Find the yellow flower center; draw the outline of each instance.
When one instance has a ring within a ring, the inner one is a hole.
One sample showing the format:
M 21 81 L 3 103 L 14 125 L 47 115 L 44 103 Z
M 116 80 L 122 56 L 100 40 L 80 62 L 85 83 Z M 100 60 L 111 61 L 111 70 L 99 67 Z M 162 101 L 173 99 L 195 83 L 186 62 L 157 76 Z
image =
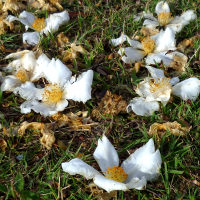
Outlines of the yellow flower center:
M 33 29 L 34 29 L 39 32 L 40 31 L 45 28 L 45 19 L 43 18 L 36 18 L 33 23 L 32 25 Z
M 16 77 L 23 83 L 24 83 L 29 80 L 29 76 L 26 70 L 22 69 L 19 69 L 16 74 Z
M 160 25 L 164 26 L 168 24 L 172 19 L 171 12 L 161 12 L 158 16 L 158 20 L 160 24 Z
M 127 175 L 122 167 L 115 166 L 111 168 L 107 168 L 107 169 L 105 174 L 106 178 L 111 179 L 118 182 L 123 182 L 127 179 L 128 175 L 128 173 Z
M 164 88 L 168 89 L 166 88 L 171 88 L 171 85 L 168 78 L 161 78 L 157 80 L 152 79 L 150 82 L 150 91 L 151 93 L 155 93 L 156 92 L 164 89 Z
M 149 38 L 151 37 L 147 37 L 143 39 L 141 43 L 142 43 L 143 49 L 144 50 L 146 54 L 152 53 L 154 51 L 155 45 L 155 41 L 151 39 Z
M 64 92 L 60 89 L 58 85 L 54 84 L 55 85 L 47 85 L 45 88 L 43 95 L 42 101 L 45 103 L 49 104 L 53 104 L 58 102 L 62 99 L 63 93 Z

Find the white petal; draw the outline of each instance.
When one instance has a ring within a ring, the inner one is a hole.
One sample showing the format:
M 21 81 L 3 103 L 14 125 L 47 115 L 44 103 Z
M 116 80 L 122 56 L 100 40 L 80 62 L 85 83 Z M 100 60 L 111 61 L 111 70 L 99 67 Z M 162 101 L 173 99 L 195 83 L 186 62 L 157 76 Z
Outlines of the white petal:
M 31 112 L 31 110 L 33 110 L 37 113 L 39 113 L 44 116 L 47 117 L 47 116 L 51 116 L 57 113 L 59 111 L 57 110 L 56 109 L 55 105 L 52 105 L 38 102 L 37 100 L 31 100 L 29 101 L 25 101 L 25 102 L 21 104 L 20 109 L 21 107 L 21 113 L 25 113 L 26 114 Z
M 95 176 L 99 174 L 99 172 L 89 165 L 87 164 L 83 161 L 80 159 L 77 158 L 73 159 L 71 161 L 62 163 L 62 167 L 63 171 L 64 171 L 70 174 L 70 175 L 74 175 L 78 174 L 83 176 L 87 179 L 91 179 L 95 177 Z
M 112 39 L 111 42 L 113 45 L 113 46 L 117 46 L 123 44 L 126 40 L 132 47 L 142 49 L 142 45 L 139 41 L 130 39 L 127 35 L 123 34 L 118 38 L 116 39 Z
M 155 27 L 159 26 L 159 24 L 157 20 L 155 21 L 147 19 L 143 22 L 143 25 L 148 28 L 157 28 Z
M 81 102 L 85 103 L 87 100 L 91 99 L 91 92 L 92 88 L 91 87 L 93 79 L 93 72 L 92 70 L 88 70 L 88 71 L 81 74 L 77 79 L 76 81 L 74 77 L 72 77 L 72 78 L 70 81 L 69 80 L 65 86 L 65 90 L 67 95 L 66 98 L 68 99 L 72 99 L 72 100 Z
M 128 186 L 127 188 L 126 184 L 119 182 L 109 179 L 108 179 L 105 177 L 101 175 L 96 175 L 94 178 L 94 183 L 101 188 L 102 188 L 108 192 L 110 192 L 116 190 L 121 190 L 125 191 L 128 190 Z
M 174 94 L 174 95 L 179 97 L 184 100 L 188 100 L 189 99 L 193 101 L 195 101 L 199 95 L 200 91 L 200 80 L 198 78 L 194 77 L 187 79 L 183 81 L 182 81 L 174 86 L 173 86 L 172 90 L 172 94 Z
M 136 177 L 140 179 L 144 176 L 147 181 L 149 180 L 152 180 L 156 178 L 159 174 L 159 173 L 161 166 L 162 161 L 161 156 L 159 150 L 155 151 L 155 147 L 154 144 L 153 139 L 150 139 L 147 143 L 138 149 L 125 160 L 122 164 L 122 166 L 125 171 L 128 175 L 128 179 L 127 182 L 132 181 L 130 180 L 134 177 Z
M 153 21 L 157 21 L 157 20 L 153 15 L 153 14 L 149 12 L 144 12 L 144 11 L 140 13 L 139 14 L 134 16 L 134 21 L 138 21 L 142 18 L 148 19 Z
M 21 51 L 16 53 L 9 54 L 5 59 L 13 58 L 17 58 L 17 59 L 8 64 L 7 70 L 8 69 L 12 69 L 12 68 L 16 70 L 16 71 L 21 68 L 23 68 L 28 71 L 32 71 L 35 67 L 36 63 L 35 53 L 34 55 L 33 51 L 23 50 L 25 51 Z
M 180 80 L 178 77 L 174 77 L 170 79 L 170 84 L 173 86 L 177 84 Z
M 168 3 L 165 1 L 161 1 L 159 2 L 158 2 L 156 6 L 155 11 L 157 14 L 157 15 L 164 12 L 164 13 L 169 12 L 170 12 L 170 9 Z
M 39 33 L 37 32 L 25 32 L 27 33 L 23 33 L 23 43 L 26 44 L 26 43 L 30 45 L 35 45 L 39 43 Z
M 144 66 L 149 70 L 147 71 L 151 74 L 152 78 L 156 79 L 165 77 L 164 74 L 164 70 L 159 69 L 149 66 Z
M 12 92 L 16 87 L 20 86 L 21 82 L 21 81 L 14 76 L 12 75 L 8 76 L 6 76 L 1 85 L 1 91 L 8 91 Z
M 149 116 L 153 114 L 154 112 L 159 110 L 159 103 L 156 101 L 147 102 L 144 98 L 140 97 L 135 97 L 137 98 L 132 99 L 127 107 L 127 112 L 130 112 L 131 110 L 136 114 L 142 116 Z
M 163 31 L 162 29 L 158 34 L 151 36 L 151 39 L 154 39 L 156 47 L 155 47 L 154 51 L 155 53 L 158 52 L 166 51 L 171 50 L 175 50 L 176 48 L 175 33 L 169 28 L 167 28 Z
M 197 17 L 194 11 L 193 10 L 189 10 L 185 12 L 180 16 L 177 16 L 166 26 L 170 28 L 175 32 L 176 32 L 176 33 L 181 31 L 184 26 L 189 24 L 190 22 L 191 21 L 197 18 Z
M 131 47 L 126 47 L 128 48 L 120 48 L 118 52 L 118 54 L 122 56 L 123 63 L 124 62 L 128 64 L 131 64 L 137 61 L 143 60 L 142 59 L 145 55 L 145 53 L 143 51 L 139 50 L 136 49 Z M 126 54 L 123 56 L 121 55 Z
M 45 66 L 41 67 L 43 68 L 43 72 L 44 76 L 47 80 L 49 83 L 53 84 L 57 84 L 62 87 L 70 78 L 72 73 L 59 59 L 55 60 L 54 57 L 49 64 Z M 44 62 L 48 63 L 45 61 L 44 61 Z
M 22 11 L 24 12 L 20 13 L 19 18 L 9 15 L 7 19 L 9 22 L 15 21 L 15 20 L 19 21 L 23 24 L 24 24 L 27 31 L 28 28 L 32 28 L 32 25 L 35 19 L 35 16 L 31 13 L 26 11 Z
M 55 106 L 57 111 L 63 111 L 68 105 L 68 101 L 66 100 L 63 100 L 59 101 L 57 104 L 56 102 L 56 106 Z
M 44 73 L 43 72 L 47 70 L 48 70 L 48 65 L 51 61 L 45 54 L 41 54 L 36 61 L 36 64 L 33 72 L 32 73 L 31 81 L 36 81 L 43 77 L 44 77 Z
M 107 168 L 112 168 L 114 166 L 118 166 L 119 164 L 119 160 L 118 155 L 114 147 L 110 142 L 106 136 L 104 134 L 101 140 L 100 138 L 98 141 L 98 144 L 96 149 L 93 155 L 98 164 L 101 169 L 102 172 L 106 172 Z
M 70 20 L 69 15 L 67 11 L 63 11 L 63 12 L 51 14 L 46 20 L 46 27 L 41 31 L 43 32 L 47 35 L 48 35 L 50 31 L 51 32 L 53 33 L 57 31 L 61 25 L 67 24 L 66 23 Z
M 134 178 L 130 179 L 128 183 L 126 183 L 126 184 L 129 189 L 134 189 L 132 188 L 139 190 L 141 190 L 145 188 L 147 183 L 147 181 L 145 177 L 143 177 L 140 179 L 136 177 L 132 177 Z
M 126 40 L 127 42 L 127 37 L 129 36 L 122 34 L 119 38 L 113 39 L 111 39 L 111 42 L 113 46 L 117 46 L 123 44 Z
M 172 55 L 168 54 L 167 54 L 166 50 L 165 52 L 153 53 L 149 54 L 146 58 L 145 61 L 147 65 L 156 64 L 160 64 L 162 62 L 165 66 L 169 66 L 172 61 Z
M 23 98 L 27 100 L 40 100 L 42 99 L 42 95 L 44 91 L 44 89 L 40 89 L 35 87 L 35 85 L 31 82 L 27 82 L 23 84 L 21 84 L 21 86 L 16 88 L 14 91 L 16 93 L 17 93 Z

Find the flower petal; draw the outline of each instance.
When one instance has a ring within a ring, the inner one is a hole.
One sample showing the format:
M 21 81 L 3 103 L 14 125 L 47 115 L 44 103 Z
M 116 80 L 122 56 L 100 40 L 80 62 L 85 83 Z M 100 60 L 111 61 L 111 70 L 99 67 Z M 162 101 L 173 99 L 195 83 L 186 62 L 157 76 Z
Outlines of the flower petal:
M 149 180 L 153 180 L 158 177 L 161 166 L 162 161 L 161 156 L 159 150 L 155 151 L 155 147 L 154 144 L 153 139 L 150 139 L 147 143 L 138 149 L 132 154 L 124 161 L 123 162 L 121 166 L 122 166 L 125 171 L 128 175 L 128 179 L 127 182 L 131 181 L 132 178 L 136 177 L 140 179 L 144 176 L 147 181 Z
M 15 17 L 11 15 L 8 16 L 7 19 L 9 22 L 15 21 L 15 20 L 19 21 L 23 24 L 24 24 L 27 31 L 28 28 L 32 28 L 32 25 L 35 19 L 35 17 L 32 13 L 25 11 L 24 11 L 20 13 L 19 18 Z
M 173 86 L 177 84 L 180 80 L 178 77 L 174 77 L 170 79 L 170 84 Z
M 157 21 L 157 20 L 153 15 L 152 13 L 143 11 L 144 12 L 139 13 L 139 14 L 134 16 L 134 21 L 138 21 L 142 18 L 148 19 L 153 21 Z
M 68 101 L 66 100 L 63 100 L 59 101 L 56 105 L 56 110 L 59 111 L 63 111 L 68 105 Z
M 112 168 L 114 166 L 118 166 L 119 164 L 119 160 L 118 155 L 114 147 L 110 142 L 106 136 L 104 134 L 101 140 L 100 138 L 98 141 L 98 144 L 96 149 L 93 155 L 98 164 L 101 169 L 102 172 L 106 172 L 107 168 Z
M 191 21 L 196 19 L 197 17 L 197 16 L 193 10 L 189 10 L 185 12 L 180 16 L 177 16 L 166 26 L 172 29 L 175 33 L 180 32 L 184 26 L 188 25 L 190 22 Z
M 116 39 L 112 39 L 111 42 L 113 45 L 113 46 L 117 46 L 123 44 L 126 40 L 132 47 L 142 49 L 142 44 L 138 41 L 133 39 L 133 40 L 128 37 L 127 35 L 123 34 L 118 38 Z
M 23 42 L 24 44 L 35 45 L 39 43 L 39 33 L 37 32 L 25 32 L 27 33 L 23 33 Z
M 127 107 L 127 112 L 130 112 L 131 110 L 136 114 L 142 116 L 149 116 L 153 114 L 154 112 L 159 110 L 159 103 L 157 101 L 153 101 L 149 102 L 144 99 L 145 98 L 139 97 L 134 97 L 136 98 L 132 99 Z
M 155 21 L 147 19 L 143 22 L 143 26 L 147 27 L 148 28 L 157 28 L 155 27 L 159 26 L 159 24 L 157 20 Z
M 31 82 L 25 82 L 24 84 L 20 84 L 22 85 L 18 87 L 14 90 L 14 92 L 19 94 L 23 99 L 30 100 L 40 100 L 42 99 L 42 95 L 44 91 L 44 89 L 40 89 L 35 87 L 35 85 Z
M 36 62 L 36 65 L 32 74 L 31 81 L 36 81 L 43 77 L 44 77 L 44 75 L 43 71 L 44 71 L 48 70 L 48 66 L 51 61 L 45 54 L 41 54 L 38 58 Z
M 46 27 L 41 31 L 47 35 L 48 35 L 50 31 L 51 32 L 53 33 L 57 31 L 61 25 L 67 24 L 66 23 L 70 20 L 69 15 L 67 11 L 63 11 L 63 12 L 51 14 L 46 20 Z
M 169 12 L 170 12 L 170 9 L 168 3 L 165 1 L 162 1 L 158 2 L 156 6 L 155 11 L 157 15 L 164 12 L 164 13 Z
M 26 114 L 31 112 L 31 110 L 33 110 L 37 113 L 39 113 L 44 116 L 47 117 L 47 116 L 51 116 L 57 113 L 60 110 L 57 110 L 55 105 L 47 104 L 39 102 L 36 100 L 30 100 L 30 101 L 28 100 L 21 104 L 20 109 L 21 107 L 21 113 L 25 113 Z
M 151 39 L 154 39 L 156 46 L 154 50 L 154 53 L 165 51 L 171 50 L 175 50 L 176 48 L 175 34 L 171 29 L 167 27 L 164 31 L 162 29 L 158 34 L 151 36 Z
M 46 65 L 42 66 L 43 70 L 44 77 L 46 78 L 49 83 L 53 84 L 57 84 L 62 87 L 70 78 L 72 73 L 59 59 L 55 60 L 54 57 L 48 65 Z M 44 64 L 44 62 L 49 63 L 45 61 L 40 63 Z M 39 66 L 37 67 L 42 67 L 40 66 Z M 46 58 L 45 59 L 46 61 Z
M 98 171 L 80 159 L 76 158 L 72 159 L 71 161 L 62 163 L 62 167 L 63 171 L 64 171 L 70 174 L 70 175 L 74 175 L 78 174 L 83 176 L 87 179 L 91 179 L 95 177 L 96 175 L 101 174 Z
M 108 192 L 110 192 L 116 190 L 121 190 L 125 191 L 129 189 L 128 188 L 126 184 L 112 180 L 105 177 L 101 175 L 96 175 L 94 178 L 94 183 L 101 188 L 102 188 Z
M 147 181 L 145 177 L 143 177 L 140 179 L 136 177 L 132 177 L 134 178 L 130 179 L 128 183 L 126 183 L 126 184 L 129 189 L 134 189 L 132 188 L 139 190 L 141 190 L 145 188 L 147 183 Z
M 162 62 L 165 66 L 169 66 L 172 61 L 172 56 L 171 56 L 165 51 L 166 52 L 153 53 L 149 54 L 146 58 L 145 61 L 147 65 L 156 64 L 160 64 Z
M 122 56 L 123 63 L 124 62 L 128 64 L 131 64 L 137 61 L 143 60 L 142 59 L 145 55 L 144 51 L 138 50 L 134 48 L 130 47 L 126 47 L 128 48 L 120 48 L 118 52 L 118 54 Z M 123 56 L 121 55 L 126 54 Z
M 91 87 L 93 79 L 93 71 L 91 70 L 87 70 L 89 71 L 82 73 L 75 81 L 75 77 L 72 77 L 70 81 L 69 80 L 65 86 L 66 96 L 67 99 L 71 99 L 75 101 L 83 102 L 84 104 L 87 100 L 91 99 L 91 92 L 92 88 Z
M 1 85 L 1 91 L 8 91 L 12 92 L 16 87 L 20 86 L 21 82 L 19 79 L 12 75 L 8 76 L 6 76 L 3 81 Z
M 149 66 L 145 66 L 148 70 L 148 71 L 151 75 L 152 78 L 156 79 L 165 77 L 164 72 L 164 70 L 159 69 Z
M 200 93 L 200 80 L 198 78 L 194 77 L 187 79 L 183 81 L 182 81 L 174 86 L 173 86 L 172 90 L 172 94 L 179 97 L 184 100 L 189 100 L 187 99 L 194 101 L 196 100 Z

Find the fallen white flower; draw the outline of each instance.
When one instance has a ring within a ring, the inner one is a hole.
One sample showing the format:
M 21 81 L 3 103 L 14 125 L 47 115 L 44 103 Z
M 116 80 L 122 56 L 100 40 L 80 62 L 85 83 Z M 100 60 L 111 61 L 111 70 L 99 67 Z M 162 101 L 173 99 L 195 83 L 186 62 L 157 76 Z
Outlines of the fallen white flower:
M 173 31 L 169 28 L 165 28 L 167 29 L 165 31 L 161 30 L 158 34 L 148 37 L 144 38 L 141 42 L 136 40 L 132 40 L 126 35 L 122 34 L 119 38 L 110 40 L 114 46 L 117 46 L 122 44 L 126 41 L 129 43 L 130 47 L 122 48 L 119 49 L 118 54 L 122 57 L 122 61 L 128 64 L 131 64 L 141 60 L 146 56 L 145 60 L 147 65 L 163 62 L 165 66 L 170 66 L 171 62 L 173 61 L 173 57 L 178 54 L 179 56 L 183 56 L 185 55 L 181 53 L 174 50 L 176 50 L 176 46 L 175 35 Z M 169 51 L 174 51 L 170 54 Z
M 152 29 L 156 29 L 156 27 L 160 26 L 164 26 L 172 29 L 175 33 L 180 32 L 183 28 L 183 27 L 187 25 L 193 20 L 197 17 L 193 10 L 189 10 L 185 12 L 180 16 L 177 16 L 173 18 L 171 15 L 170 9 L 168 3 L 165 1 L 159 1 L 156 6 L 155 11 L 158 17 L 157 19 L 154 17 L 152 13 L 148 12 L 149 13 L 144 12 L 139 14 L 140 15 L 135 16 L 134 20 L 137 21 L 143 18 L 146 20 L 143 22 L 143 25 L 147 28 Z
M 36 67 L 36 59 L 35 55 L 32 51 L 26 50 L 10 54 L 4 58 L 7 59 L 14 58 L 14 60 L 10 63 L 9 63 L 7 67 L 4 68 L 4 70 L 11 71 L 13 75 L 9 75 L 5 77 L 4 78 L 1 86 L 1 90 L 4 91 L 14 91 L 14 89 L 27 81 L 29 81 L 31 80 L 34 73 L 34 71 Z
M 7 18 L 8 21 L 11 22 L 16 20 L 19 21 L 25 25 L 26 30 L 28 30 L 28 27 L 36 31 L 34 32 L 27 32 L 23 34 L 23 43 L 28 43 L 26 44 L 34 45 L 38 44 L 40 34 L 44 34 L 47 35 L 52 32 L 53 33 L 57 31 L 61 25 L 62 25 L 66 24 L 69 20 L 69 15 L 67 11 L 65 11 L 58 13 L 50 14 L 48 18 L 39 18 L 35 17 L 32 13 L 26 11 L 22 11 L 24 12 L 20 13 L 19 17 L 17 17 L 10 15 Z
M 83 73 L 77 78 L 73 76 L 71 77 L 72 73 L 59 59 L 55 60 L 54 57 L 51 61 L 44 53 L 37 59 L 37 69 L 35 72 L 36 78 L 43 77 L 48 81 L 44 88 L 38 88 L 31 82 L 27 82 L 16 88 L 14 92 L 19 94 L 23 98 L 28 100 L 21 104 L 20 108 L 22 113 L 30 113 L 32 109 L 37 113 L 46 116 L 50 116 L 57 113 L 57 112 L 62 111 L 68 106 L 68 100 L 71 99 L 75 101 L 83 102 L 84 103 L 91 98 L 91 88 L 93 77 L 93 71 L 89 70 Z
M 114 147 L 110 142 L 104 134 L 101 140 L 99 138 L 97 147 L 93 155 L 99 166 L 104 176 L 99 172 L 95 169 L 78 158 L 73 159 L 68 162 L 62 163 L 62 169 L 71 175 L 79 174 L 83 176 L 87 179 L 93 179 L 94 183 L 101 188 L 105 189 L 108 193 L 114 190 L 121 190 L 125 191 L 134 188 L 140 190 L 146 187 L 147 181 L 153 181 L 158 177 L 162 162 L 161 157 L 159 150 L 155 150 L 153 139 L 151 139 L 144 145 L 138 149 L 133 153 L 119 166 L 119 160 L 118 155 Z
M 182 81 L 174 86 L 173 86 L 172 90 L 172 94 L 179 97 L 184 100 L 190 100 L 195 101 L 198 97 L 200 93 L 200 80 L 198 78 L 194 77 L 187 79 L 183 81 Z
M 132 99 L 127 107 L 127 112 L 130 112 L 131 110 L 136 114 L 142 116 L 149 116 L 153 114 L 154 112 L 159 110 L 159 103 L 157 102 L 160 102 L 165 106 L 168 102 L 170 98 L 172 90 L 172 85 L 177 84 L 175 83 L 179 82 L 179 78 L 175 77 L 171 79 L 165 77 L 164 75 L 164 71 L 160 69 L 156 69 L 156 68 L 150 66 L 146 66 L 146 67 L 151 75 L 151 77 L 148 77 L 144 79 L 145 80 L 141 82 L 137 85 L 136 92 L 140 97 L 136 97 Z

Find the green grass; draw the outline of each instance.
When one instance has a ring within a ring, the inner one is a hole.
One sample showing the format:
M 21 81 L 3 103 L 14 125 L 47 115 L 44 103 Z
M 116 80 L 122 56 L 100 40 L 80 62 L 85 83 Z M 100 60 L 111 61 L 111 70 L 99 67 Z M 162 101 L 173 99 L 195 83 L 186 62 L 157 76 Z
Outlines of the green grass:
M 23 100 L 11 93 L 0 93 L 1 110 L 0 115 L 1 123 L 9 132 L 13 136 L 7 137 L 2 130 L 1 138 L 5 139 L 8 145 L 5 153 L 0 152 L 0 195 L 2 199 L 16 199 L 29 200 L 46 199 L 93 200 L 97 198 L 91 194 L 89 187 L 92 180 L 87 180 L 80 176 L 71 176 L 61 170 L 61 163 L 76 157 L 79 152 L 83 155 L 82 159 L 89 164 L 98 168 L 92 155 L 96 147 L 96 142 L 107 129 L 108 136 L 117 150 L 121 161 L 128 157 L 128 150 L 135 150 L 149 140 L 147 133 L 151 124 L 155 122 L 176 121 L 182 124 L 190 124 L 192 128 L 189 134 L 184 137 L 177 137 L 167 134 L 161 141 L 159 147 L 163 160 L 160 177 L 156 182 L 148 183 L 146 190 L 141 191 L 133 190 L 126 192 L 119 191 L 115 199 L 124 200 L 134 199 L 143 200 L 155 199 L 164 200 L 193 200 L 200 199 L 199 187 L 195 183 L 200 183 L 200 167 L 199 163 L 200 153 L 200 98 L 191 103 L 182 101 L 176 98 L 150 117 L 141 117 L 128 114 L 121 114 L 112 118 L 102 118 L 98 125 L 92 128 L 91 132 L 70 131 L 65 127 L 55 130 L 56 142 L 61 139 L 66 146 L 65 150 L 55 146 L 49 151 L 41 147 L 38 136 L 29 131 L 20 139 L 16 134 L 15 128 L 23 121 L 35 121 L 50 122 L 49 118 L 44 118 L 37 114 L 21 115 L 19 107 Z M 41 46 L 44 52 L 53 57 L 59 57 L 58 50 L 55 46 L 56 36 L 62 31 L 70 38 L 71 42 L 77 39 L 77 43 L 81 44 L 90 54 L 81 56 L 74 62 L 64 64 L 72 64 L 74 73 L 88 69 L 95 70 L 92 95 L 93 98 L 84 105 L 80 103 L 71 103 L 63 113 L 88 110 L 89 112 L 96 107 L 101 95 L 107 90 L 120 95 L 129 102 L 136 95 L 133 89 L 147 74 L 145 70 L 141 70 L 138 74 L 130 71 L 131 66 L 126 65 L 122 62 L 117 54 L 110 61 L 107 57 L 113 52 L 117 52 L 118 48 L 113 48 L 109 39 L 119 37 L 122 32 L 132 37 L 142 27 L 142 21 L 133 23 L 133 15 L 140 11 L 147 10 L 154 11 L 157 0 L 146 1 L 142 0 L 136 1 L 129 0 L 97 1 L 84 0 L 75 2 L 70 6 L 66 0 L 62 4 L 68 11 L 76 12 L 77 16 L 73 17 L 68 24 L 60 28 L 58 32 L 42 39 Z M 199 31 L 200 23 L 200 12 L 198 0 L 181 0 L 177 1 L 171 0 L 170 4 L 173 15 L 177 15 L 189 9 L 194 9 L 198 14 L 198 18 L 183 29 L 176 37 L 177 41 L 191 37 Z M 19 38 L 24 29 L 22 25 L 20 34 L 8 33 L 0 36 L 1 41 L 7 49 L 15 50 L 24 48 Z M 199 77 L 200 66 L 193 63 L 199 59 L 199 51 L 194 55 L 199 46 L 200 41 L 196 43 L 190 56 L 189 71 L 182 78 L 193 76 Z M 0 51 L 1 64 L 5 66 L 8 62 L 2 59 L 8 54 Z M 17 160 L 17 155 L 24 155 L 22 160 Z M 7 102 L 11 102 L 9 107 L 1 106 Z M 100 7 L 95 5 L 101 1 Z M 112 74 L 111 80 L 107 77 Z

